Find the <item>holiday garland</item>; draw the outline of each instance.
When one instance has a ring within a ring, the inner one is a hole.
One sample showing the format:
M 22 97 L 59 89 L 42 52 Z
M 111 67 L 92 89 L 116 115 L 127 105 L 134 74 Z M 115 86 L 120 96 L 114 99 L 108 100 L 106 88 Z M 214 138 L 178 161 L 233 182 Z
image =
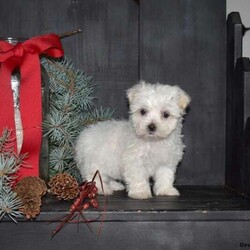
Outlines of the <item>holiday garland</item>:
M 72 61 L 66 58 L 60 60 L 43 57 L 40 62 L 46 70 L 49 78 L 50 104 L 50 112 L 45 118 L 43 125 L 44 136 L 48 136 L 50 149 L 49 156 L 50 177 L 51 177 L 59 173 L 67 172 L 71 175 L 76 178 L 79 183 L 81 182 L 80 174 L 74 161 L 74 141 L 85 126 L 95 122 L 110 119 L 113 113 L 110 109 L 105 109 L 103 108 L 97 109 L 94 104 L 94 99 L 93 95 L 94 91 L 94 87 L 92 83 L 92 77 L 89 76 L 83 71 L 75 69 Z
M 42 57 L 40 62 L 47 72 L 49 80 L 50 110 L 43 122 L 43 135 L 49 137 L 49 159 L 50 181 L 49 185 L 51 188 L 50 192 L 61 199 L 75 199 L 80 191 L 82 197 L 89 196 L 89 192 L 92 192 L 93 185 L 92 182 L 86 183 L 80 190 L 78 185 L 82 183 L 81 176 L 74 160 L 74 143 L 77 137 L 84 127 L 95 122 L 110 119 L 113 113 L 110 109 L 101 108 L 97 109 L 94 104 L 94 87 L 92 84 L 92 77 L 86 75 L 84 71 L 76 70 L 71 60 L 65 58 L 61 60 Z M 13 188 L 20 167 L 25 167 L 24 159 L 26 155 L 16 155 L 14 148 L 15 138 L 11 138 L 11 131 L 5 129 L 0 140 L 0 221 L 5 217 L 9 217 L 16 223 L 16 218 L 25 215 L 27 219 L 34 218 L 40 213 L 41 198 L 46 192 L 47 188 L 43 180 L 37 177 L 26 177 L 17 183 L 14 189 Z M 87 209 L 86 204 L 84 208 L 77 205 L 77 212 L 84 218 L 82 209 Z M 94 198 L 91 206 L 97 207 L 97 202 Z M 78 204 L 80 200 L 78 198 L 74 204 Z M 90 223 L 88 219 L 81 222 Z M 81 203 L 86 199 L 81 198 Z

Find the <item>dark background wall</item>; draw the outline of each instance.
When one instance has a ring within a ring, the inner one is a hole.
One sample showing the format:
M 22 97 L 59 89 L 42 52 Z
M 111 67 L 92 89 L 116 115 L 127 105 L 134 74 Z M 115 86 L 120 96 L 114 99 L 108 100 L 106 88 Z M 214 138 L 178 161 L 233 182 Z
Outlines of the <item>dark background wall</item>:
M 83 33 L 63 40 L 65 55 L 73 59 L 75 65 L 94 77 L 94 81 L 97 85 L 96 92 L 100 105 L 117 109 L 116 117 L 120 118 L 127 117 L 127 105 L 124 93 L 125 89 L 132 85 L 140 78 L 153 82 L 177 84 L 190 94 L 192 98 L 192 103 L 184 124 L 184 139 L 187 146 L 185 156 L 177 174 L 177 184 L 188 185 L 213 185 L 224 184 L 225 162 L 225 95 L 226 91 L 225 56 L 226 51 L 225 40 L 225 18 L 226 5 L 225 0 L 145 0 L 138 1 L 128 0 L 24 0 L 0 0 L 0 37 L 30 37 L 46 33 L 61 33 L 79 28 L 84 29 Z

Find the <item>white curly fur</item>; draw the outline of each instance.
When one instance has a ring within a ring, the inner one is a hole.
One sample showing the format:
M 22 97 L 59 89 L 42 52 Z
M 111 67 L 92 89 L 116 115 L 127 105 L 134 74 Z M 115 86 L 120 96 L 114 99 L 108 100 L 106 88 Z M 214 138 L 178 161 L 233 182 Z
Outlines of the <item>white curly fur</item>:
M 146 199 L 152 197 L 149 181 L 151 177 L 154 181 L 154 185 L 153 190 L 155 195 L 179 195 L 178 191 L 173 185 L 177 166 L 182 158 L 184 146 L 181 133 L 182 127 L 182 117 L 186 108 L 190 101 L 190 97 L 182 90 L 177 86 L 163 85 L 158 83 L 152 84 L 141 81 L 127 91 L 127 95 L 130 105 L 130 119 L 127 121 L 118 121 L 114 120 L 101 122 L 90 126 L 83 131 L 76 142 L 75 151 L 75 158 L 82 175 L 85 180 L 91 180 L 96 170 L 100 171 L 103 181 L 105 194 L 111 195 L 113 191 L 127 189 L 129 197 L 139 199 Z M 101 193 L 100 183 L 98 182 L 99 193 Z

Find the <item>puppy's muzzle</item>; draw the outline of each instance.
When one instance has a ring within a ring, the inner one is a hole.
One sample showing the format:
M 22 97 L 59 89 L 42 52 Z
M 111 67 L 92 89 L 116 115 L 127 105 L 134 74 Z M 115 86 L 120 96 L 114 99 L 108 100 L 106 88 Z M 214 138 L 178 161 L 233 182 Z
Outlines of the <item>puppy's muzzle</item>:
M 150 133 L 154 133 L 155 132 L 157 128 L 155 124 L 154 123 L 150 123 L 148 126 L 148 130 Z

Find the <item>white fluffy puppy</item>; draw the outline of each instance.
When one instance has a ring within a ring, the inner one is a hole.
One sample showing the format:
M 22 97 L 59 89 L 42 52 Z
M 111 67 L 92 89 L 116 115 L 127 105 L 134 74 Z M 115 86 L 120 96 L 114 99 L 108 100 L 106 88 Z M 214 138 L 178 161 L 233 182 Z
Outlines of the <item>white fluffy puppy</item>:
M 182 158 L 184 146 L 181 135 L 183 115 L 187 106 L 190 101 L 190 97 L 182 90 L 177 86 L 163 85 L 158 83 L 154 84 L 147 83 L 141 81 L 126 91 L 130 106 L 130 119 L 127 121 L 115 121 L 115 120 L 100 122 L 85 129 L 80 135 L 76 143 L 75 150 L 75 158 L 82 175 L 85 180 L 91 180 L 96 170 L 100 171 L 103 182 L 105 194 L 111 195 L 113 191 L 125 189 L 124 185 L 118 180 L 122 180 L 125 184 L 129 197 L 139 199 L 146 199 L 152 197 L 149 181 L 151 177 L 154 181 L 153 191 L 157 195 L 179 195 L 178 191 L 173 185 L 176 169 L 178 164 Z M 100 192 L 100 183 L 97 183 Z

